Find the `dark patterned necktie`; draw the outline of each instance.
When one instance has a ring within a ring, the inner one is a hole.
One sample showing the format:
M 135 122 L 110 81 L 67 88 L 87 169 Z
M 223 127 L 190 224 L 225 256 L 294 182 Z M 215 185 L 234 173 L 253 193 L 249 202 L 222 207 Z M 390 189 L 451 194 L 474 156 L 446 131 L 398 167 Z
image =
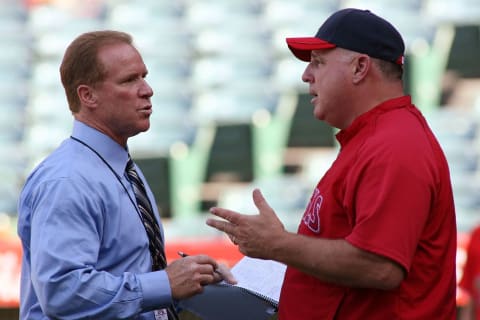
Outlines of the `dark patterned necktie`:
M 132 159 L 129 157 L 126 169 L 127 175 L 132 185 L 135 195 L 139 212 L 149 240 L 149 248 L 152 259 L 152 270 L 154 271 L 163 269 L 167 266 L 163 243 L 163 242 L 160 236 L 160 229 L 157 221 L 155 218 L 151 204 L 147 196 L 144 185 L 135 169 Z M 166 309 L 169 320 L 174 320 L 178 319 L 178 316 L 173 305 Z

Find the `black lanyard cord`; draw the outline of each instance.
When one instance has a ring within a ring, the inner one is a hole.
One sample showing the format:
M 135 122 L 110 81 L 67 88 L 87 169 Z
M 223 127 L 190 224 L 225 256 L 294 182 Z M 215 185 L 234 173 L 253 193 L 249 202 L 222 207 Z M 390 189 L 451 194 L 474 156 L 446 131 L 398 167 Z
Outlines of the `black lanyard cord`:
M 75 137 L 71 136 L 70 137 L 70 138 L 79 143 L 83 145 L 89 149 L 98 156 L 114 175 L 122 186 L 126 193 L 130 201 L 134 207 L 141 220 L 143 221 L 142 215 L 139 211 L 138 207 L 134 200 L 132 198 L 127 188 L 122 181 L 120 176 L 119 176 L 111 166 L 98 152 L 89 145 L 83 141 Z

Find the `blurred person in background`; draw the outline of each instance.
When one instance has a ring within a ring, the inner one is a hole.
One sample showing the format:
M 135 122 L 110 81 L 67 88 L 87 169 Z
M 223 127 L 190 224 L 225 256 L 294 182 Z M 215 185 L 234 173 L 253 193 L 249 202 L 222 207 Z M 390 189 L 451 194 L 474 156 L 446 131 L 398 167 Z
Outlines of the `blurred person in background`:
M 257 258 L 275 260 L 288 265 L 279 301 L 279 320 L 315 319 L 357 320 L 394 319 L 456 319 L 456 281 L 455 266 L 456 244 L 456 220 L 448 164 L 441 148 L 420 111 L 412 104 L 410 96 L 405 95 L 402 82 L 405 45 L 401 36 L 390 23 L 369 11 L 348 8 L 334 13 L 322 25 L 314 37 L 287 38 L 287 44 L 296 57 L 308 63 L 301 79 L 309 85 L 314 117 L 340 130 L 336 136 L 341 148 L 336 160 L 316 186 L 300 222 L 297 233 L 288 232 L 258 188 L 253 191 L 253 200 L 260 213 L 253 215 L 243 214 L 224 208 L 212 208 L 211 212 L 222 219 L 209 218 L 207 224 L 226 233 L 243 254 Z
M 18 231 L 23 247 L 21 279 L 20 319 L 138 319 L 165 320 L 178 318 L 175 301 L 202 292 L 203 285 L 217 282 L 224 278 L 231 283 L 235 281 L 228 269 L 206 255 L 191 256 L 176 260 L 167 266 L 163 246 L 163 230 L 153 195 L 141 171 L 130 159 L 127 140 L 150 127 L 152 89 L 146 81 L 147 69 L 140 54 L 134 46 L 130 34 L 114 31 L 98 31 L 81 34 L 67 48 L 60 69 L 61 79 L 74 120 L 73 133 L 30 174 L 20 195 Z
M 471 233 L 470 241 L 467 250 L 467 258 L 463 270 L 463 275 L 460 281 L 459 285 L 461 289 L 465 290 L 469 297 L 468 304 L 459 309 L 459 320 L 480 320 L 480 226 L 476 226 Z

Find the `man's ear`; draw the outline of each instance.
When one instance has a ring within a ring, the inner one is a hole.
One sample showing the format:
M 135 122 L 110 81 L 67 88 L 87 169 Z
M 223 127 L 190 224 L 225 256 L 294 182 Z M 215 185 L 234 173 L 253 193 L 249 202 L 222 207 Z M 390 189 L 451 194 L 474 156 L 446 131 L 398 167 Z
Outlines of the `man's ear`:
M 355 59 L 352 64 L 352 81 L 356 84 L 360 82 L 365 78 L 369 71 L 371 67 L 371 62 L 372 64 L 371 58 L 367 55 L 361 54 L 363 55 L 358 55 Z
M 83 105 L 89 108 L 95 108 L 97 105 L 97 98 L 95 92 L 95 91 L 91 86 L 85 85 L 79 85 L 77 88 L 77 94 L 82 105 Z

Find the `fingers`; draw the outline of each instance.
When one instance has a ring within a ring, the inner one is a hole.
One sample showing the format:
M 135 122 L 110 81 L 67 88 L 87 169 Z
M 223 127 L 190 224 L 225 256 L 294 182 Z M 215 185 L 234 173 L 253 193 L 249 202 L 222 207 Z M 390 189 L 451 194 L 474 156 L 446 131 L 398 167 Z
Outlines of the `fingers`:
M 198 263 L 204 263 L 200 265 L 199 272 L 206 275 L 212 275 L 213 277 L 212 279 L 208 278 L 204 284 L 215 283 L 224 280 L 231 284 L 236 284 L 236 280 L 232 273 L 231 273 L 229 268 L 224 264 L 219 264 L 212 258 L 206 255 L 192 256 L 197 259 Z
M 257 224 L 262 221 L 269 221 L 277 218 L 274 211 L 267 202 L 258 188 L 255 188 L 252 195 L 254 204 L 258 209 L 259 213 L 255 215 L 245 215 L 237 212 L 222 208 L 214 207 L 209 210 L 212 214 L 224 219 L 224 220 L 209 218 L 206 220 L 206 224 L 214 228 L 227 234 L 232 242 L 236 245 L 239 243 L 240 237 L 242 237 L 241 231 L 242 227 L 247 227 L 253 223 Z
M 214 259 L 205 255 L 199 255 L 195 256 L 188 256 L 174 261 L 167 266 L 165 270 L 167 273 L 169 279 L 172 292 L 172 296 L 176 299 L 181 299 L 186 298 L 203 291 L 203 286 L 213 283 L 218 282 L 219 275 L 214 271 L 217 269 L 218 265 Z
M 204 265 L 210 265 L 211 267 L 211 271 L 215 270 L 218 266 L 217 262 L 214 259 L 207 255 L 201 254 L 197 255 L 191 256 L 189 257 L 194 260 L 199 264 Z
M 201 277 L 201 281 L 198 281 L 204 284 L 209 284 L 213 282 L 217 282 L 223 280 L 233 284 L 236 280 L 230 270 L 225 264 L 221 264 L 217 263 L 214 259 L 209 256 L 205 255 L 194 255 L 179 259 L 182 264 L 180 267 L 190 271 L 194 276 L 194 280 L 198 280 L 199 278 L 195 278 L 196 276 Z M 174 261 L 169 267 L 178 262 Z
M 230 270 L 226 265 L 222 264 L 218 264 L 218 266 L 215 273 L 220 276 L 220 280 L 219 278 L 218 281 L 224 280 L 228 283 L 231 284 L 235 284 L 238 282 L 237 281 L 233 275 Z
M 260 190 L 258 188 L 254 189 L 252 195 L 253 201 L 255 205 L 258 209 L 260 214 L 270 213 L 268 214 L 270 214 L 274 212 L 273 210 L 267 202 Z
M 262 217 L 262 211 L 273 211 L 267 203 L 259 189 L 254 189 L 253 194 L 253 200 L 260 213 L 256 215 L 245 215 L 237 212 L 222 208 L 214 207 L 210 209 L 211 213 L 225 220 L 209 218 L 205 221 L 207 225 L 225 233 L 229 237 L 233 244 L 238 245 L 248 239 L 250 235 L 246 233 L 246 229 L 251 229 L 252 224 L 257 224 L 257 219 Z
M 254 189 L 252 194 L 253 202 L 257 208 L 260 215 L 263 216 L 270 218 L 276 217 L 275 211 L 270 206 L 267 201 L 263 196 L 262 192 L 258 189 Z
M 215 207 L 214 207 L 210 209 L 210 212 L 215 215 L 233 224 L 237 224 L 240 220 L 242 215 L 239 213 L 227 209 Z
M 214 207 L 210 209 L 211 213 L 227 221 L 222 221 L 211 219 L 207 219 L 207 224 L 220 230 L 230 234 L 235 226 L 241 224 L 242 218 L 243 215 L 237 212 L 222 208 Z M 255 206 L 259 209 L 259 214 L 272 213 L 274 212 L 263 196 L 260 190 L 257 188 L 253 190 L 252 196 Z
M 238 221 L 240 217 L 233 216 L 233 214 L 240 216 L 238 214 L 226 209 L 214 207 L 210 209 L 210 212 L 215 215 L 228 221 L 225 221 L 209 218 L 206 220 L 206 224 L 212 227 L 224 232 L 231 235 L 234 231 L 235 225 L 234 221 Z
M 225 220 L 221 220 L 209 218 L 206 220 L 206 224 L 210 226 L 226 233 L 230 236 L 231 240 L 235 243 L 235 239 L 231 237 L 234 235 L 236 226 L 241 225 L 245 220 L 245 215 L 239 213 L 234 211 L 218 207 L 214 207 L 209 210 L 212 214 Z M 258 189 L 255 189 L 254 192 L 254 201 L 259 201 L 257 206 L 257 202 L 255 202 L 257 208 L 266 208 L 271 209 L 267 203 Z M 255 200 L 256 196 L 257 200 Z

